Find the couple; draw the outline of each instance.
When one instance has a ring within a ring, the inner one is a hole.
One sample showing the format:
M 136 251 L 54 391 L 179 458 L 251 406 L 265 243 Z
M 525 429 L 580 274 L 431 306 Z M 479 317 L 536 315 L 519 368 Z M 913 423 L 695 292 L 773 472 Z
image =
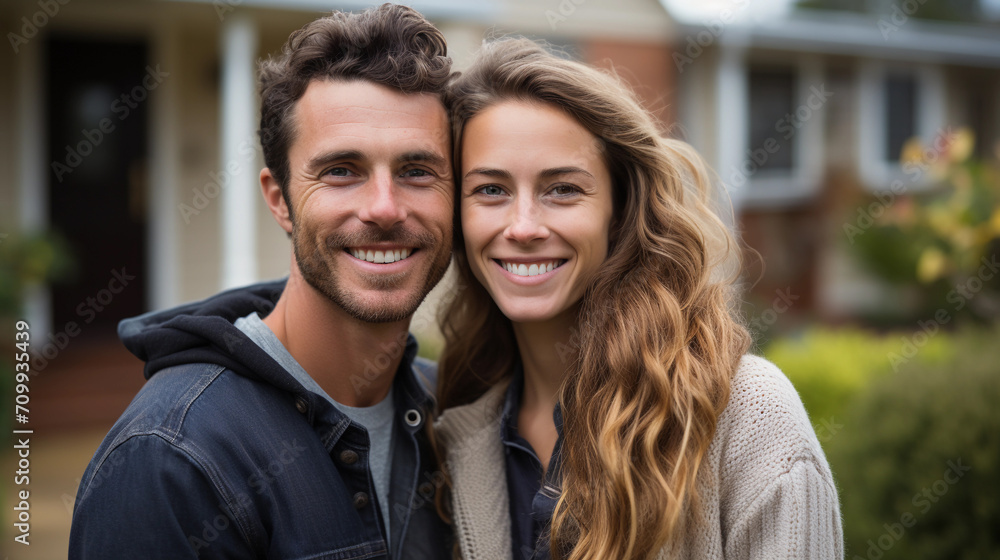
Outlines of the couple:
M 70 558 L 275 558 L 286 559 L 463 558 L 472 559 L 833 558 L 843 556 L 837 496 L 829 468 L 793 387 L 771 363 L 746 354 L 750 337 L 733 314 L 733 279 L 722 273 L 736 245 L 708 205 L 709 178 L 698 156 L 685 144 L 660 137 L 652 119 L 620 81 L 587 66 L 553 56 L 529 40 L 505 39 L 485 44 L 469 71 L 454 77 L 441 33 L 408 7 L 385 5 L 357 14 L 335 13 L 294 32 L 280 56 L 261 64 L 261 137 L 266 165 L 260 177 L 264 199 L 295 248 L 288 279 L 225 292 L 207 300 L 126 320 L 118 328 L 125 345 L 145 362 L 148 381 L 97 451 L 78 490 L 71 535 Z M 437 366 L 418 357 L 415 341 L 407 332 L 413 312 L 449 266 L 453 246 L 458 285 L 441 318 L 447 344 Z

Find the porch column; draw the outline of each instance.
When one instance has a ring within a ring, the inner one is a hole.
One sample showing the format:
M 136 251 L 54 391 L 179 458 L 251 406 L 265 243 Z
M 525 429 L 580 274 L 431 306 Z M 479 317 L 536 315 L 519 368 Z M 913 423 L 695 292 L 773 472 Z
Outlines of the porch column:
M 750 182 L 749 178 L 738 171 L 744 159 L 747 141 L 748 113 L 748 88 L 743 45 L 727 44 L 724 40 L 720 47 L 719 57 L 716 69 L 716 107 L 715 111 L 717 147 L 717 172 L 727 188 L 732 201 L 734 213 L 738 214 Z M 742 183 L 738 180 L 744 176 Z
M 19 198 L 20 232 L 24 234 L 37 233 L 48 229 L 48 195 L 51 176 L 47 162 L 47 142 L 44 112 L 46 103 L 43 76 L 46 65 L 43 49 L 46 39 L 40 32 L 29 45 L 23 47 L 16 57 L 17 111 L 17 132 L 20 149 L 19 160 Z M 24 301 L 24 315 L 31 326 L 33 339 L 43 341 L 46 333 L 52 332 L 51 294 L 47 285 L 29 286 Z
M 258 34 L 254 21 L 248 15 L 238 12 L 227 15 L 223 24 L 221 41 L 222 71 L 220 102 L 221 126 L 220 175 L 226 178 L 222 191 L 221 251 L 222 255 L 221 288 L 226 289 L 251 283 L 257 280 L 257 202 L 259 195 L 258 171 L 253 164 L 255 160 L 240 156 L 240 146 L 256 142 L 257 115 L 255 68 L 258 46 Z

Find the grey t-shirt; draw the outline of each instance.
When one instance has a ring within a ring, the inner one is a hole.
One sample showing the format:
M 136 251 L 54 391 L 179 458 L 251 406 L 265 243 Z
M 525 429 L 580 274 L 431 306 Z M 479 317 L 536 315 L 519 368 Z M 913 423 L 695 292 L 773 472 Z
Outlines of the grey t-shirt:
M 389 544 L 390 527 L 389 502 L 388 498 L 392 459 L 392 445 L 395 409 L 392 388 L 382 401 L 370 407 L 353 407 L 342 404 L 332 399 L 291 355 L 270 328 L 254 312 L 235 321 L 234 325 L 265 351 L 301 383 L 308 390 L 322 396 L 352 420 L 367 430 L 370 442 L 370 450 L 369 463 L 375 489 L 386 530 L 387 547 Z

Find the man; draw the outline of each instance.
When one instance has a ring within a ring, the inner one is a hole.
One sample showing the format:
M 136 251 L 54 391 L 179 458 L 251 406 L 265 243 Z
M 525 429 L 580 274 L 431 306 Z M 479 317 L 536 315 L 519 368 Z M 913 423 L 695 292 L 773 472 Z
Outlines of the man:
M 426 434 L 432 404 L 427 387 L 433 384 L 434 368 L 415 360 L 416 344 L 406 332 L 413 312 L 446 270 L 451 252 L 453 193 L 446 114 L 439 95 L 451 72 L 443 35 L 412 9 L 388 4 L 359 14 L 334 13 L 293 33 L 281 56 L 261 63 L 261 138 L 266 166 L 259 175 L 264 197 L 277 222 L 290 236 L 294 248 L 290 276 L 284 281 L 229 291 L 200 302 L 123 321 L 118 331 L 127 348 L 145 361 L 148 381 L 96 452 L 80 483 L 71 531 L 70 558 L 446 558 L 451 551 L 450 536 L 435 510 L 434 494 L 441 481 Z

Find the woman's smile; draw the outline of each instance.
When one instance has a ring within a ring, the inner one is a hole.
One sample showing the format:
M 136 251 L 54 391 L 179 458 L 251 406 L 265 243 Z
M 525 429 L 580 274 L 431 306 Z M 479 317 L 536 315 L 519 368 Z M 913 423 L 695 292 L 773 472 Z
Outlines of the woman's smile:
M 538 103 L 505 101 L 483 111 L 468 122 L 462 144 L 463 163 L 461 210 L 465 249 L 473 272 L 497 303 L 502 312 L 514 322 L 549 321 L 576 307 L 607 255 L 612 203 L 610 175 L 597 139 L 570 116 L 556 107 Z

